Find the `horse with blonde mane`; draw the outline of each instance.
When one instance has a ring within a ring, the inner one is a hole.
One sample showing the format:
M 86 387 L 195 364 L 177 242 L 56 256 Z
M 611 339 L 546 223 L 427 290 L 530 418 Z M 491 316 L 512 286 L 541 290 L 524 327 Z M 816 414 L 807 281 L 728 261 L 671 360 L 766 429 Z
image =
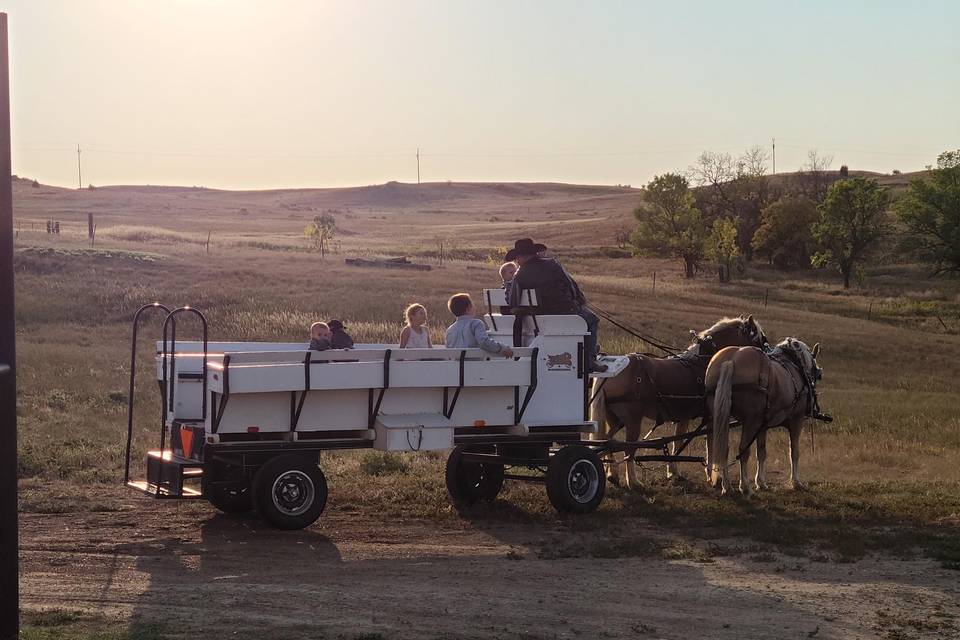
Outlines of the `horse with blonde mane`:
M 818 342 L 812 349 L 802 342 L 793 338 L 786 338 L 769 352 L 753 347 L 727 347 L 714 355 L 707 368 L 705 381 L 713 426 L 712 443 L 711 484 L 720 486 L 722 495 L 730 491 L 727 475 L 730 421 L 731 417 L 739 421 L 741 428 L 739 452 L 735 459 L 740 465 L 740 491 L 748 496 L 752 491 L 747 475 L 751 444 L 756 441 L 758 462 L 755 483 L 757 490 L 766 488 L 764 469 L 766 454 L 765 431 L 772 427 L 785 426 L 790 432 L 791 484 L 794 489 L 803 490 L 798 474 L 799 444 L 804 422 L 809 416 L 830 421 L 830 417 L 820 414 L 814 386 L 823 374 L 816 361 L 821 348 Z
M 630 365 L 614 377 L 594 379 L 590 418 L 599 424 L 596 439 L 607 440 L 623 429 L 626 442 L 634 442 L 641 438 L 644 418 L 654 421 L 655 427 L 667 421 L 675 422 L 675 435 L 679 436 L 687 432 L 689 421 L 706 415 L 704 380 L 709 359 L 720 349 L 730 346 L 765 346 L 767 338 L 758 322 L 751 316 L 734 318 L 723 318 L 707 329 L 694 336 L 694 341 L 685 352 L 675 356 L 659 357 L 648 354 L 630 354 Z M 625 488 L 638 485 L 634 450 L 626 449 L 624 463 L 607 463 L 608 480 L 619 485 L 621 473 L 615 473 L 614 466 L 625 469 Z M 668 478 L 678 478 L 680 474 L 675 462 L 669 462 L 667 472 Z M 671 454 L 676 454 L 678 444 L 670 443 Z

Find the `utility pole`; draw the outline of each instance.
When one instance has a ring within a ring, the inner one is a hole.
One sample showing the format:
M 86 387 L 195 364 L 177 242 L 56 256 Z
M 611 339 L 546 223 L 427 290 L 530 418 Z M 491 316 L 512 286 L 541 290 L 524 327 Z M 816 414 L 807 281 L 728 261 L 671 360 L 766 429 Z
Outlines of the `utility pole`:
M 416 156 L 417 160 L 417 184 L 420 185 L 420 157 L 419 148 L 417 148 Z
M 772 138 L 772 172 L 775 176 L 776 172 L 776 153 L 775 138 Z
M 82 189 L 81 163 L 81 151 L 79 143 L 77 146 L 78 168 L 78 189 Z
M 18 533 L 17 492 L 17 443 L 14 287 L 13 276 L 13 221 L 9 88 L 8 27 L 6 13 L 0 13 L 0 640 L 16 640 L 19 636 Z

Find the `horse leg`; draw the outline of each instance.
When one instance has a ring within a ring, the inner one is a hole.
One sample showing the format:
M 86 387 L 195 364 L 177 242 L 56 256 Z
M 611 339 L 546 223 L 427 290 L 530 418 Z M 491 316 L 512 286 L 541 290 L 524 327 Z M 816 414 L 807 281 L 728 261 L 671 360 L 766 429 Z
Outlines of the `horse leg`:
M 704 439 L 705 441 L 705 467 L 704 469 L 707 482 L 712 486 L 713 453 L 712 446 L 712 431 L 713 427 L 711 419 L 710 426 L 710 431 L 708 431 Z
M 748 498 L 753 492 L 749 477 L 749 470 L 750 452 L 752 441 L 760 436 L 759 431 L 763 426 L 754 421 L 742 421 L 741 434 L 738 453 L 740 477 L 739 486 L 741 493 Z
M 683 480 L 682 474 L 679 470 L 675 461 L 670 461 L 667 465 L 667 480 Z M 675 423 L 675 435 L 678 436 L 685 434 L 688 430 L 689 420 L 683 420 Z M 674 441 L 669 445 L 670 454 L 675 456 L 679 445 L 679 441 Z
M 625 484 L 625 488 L 630 489 L 639 488 L 640 484 L 637 475 L 637 469 L 635 459 L 636 450 L 625 451 L 625 458 L 624 463 L 626 479 Z M 636 442 L 642 435 L 643 420 L 641 419 L 638 423 L 630 425 L 625 428 L 625 437 L 628 442 Z
M 609 455 L 609 461 L 604 463 L 607 482 L 615 486 L 620 486 L 619 467 L 615 460 L 616 454 L 611 452 Z M 601 438 L 612 442 L 615 438 L 615 433 L 611 430 L 608 429 L 604 435 L 605 437 Z
M 755 479 L 755 488 L 758 490 L 767 490 L 769 487 L 765 479 L 765 464 L 767 452 L 766 449 L 766 431 L 761 431 L 757 436 L 756 440 L 757 458 L 757 467 Z
M 806 489 L 805 485 L 799 480 L 798 467 L 800 448 L 800 441 L 804 422 L 804 418 L 791 420 L 788 425 L 790 436 L 791 476 L 791 485 L 794 490 L 802 491 Z

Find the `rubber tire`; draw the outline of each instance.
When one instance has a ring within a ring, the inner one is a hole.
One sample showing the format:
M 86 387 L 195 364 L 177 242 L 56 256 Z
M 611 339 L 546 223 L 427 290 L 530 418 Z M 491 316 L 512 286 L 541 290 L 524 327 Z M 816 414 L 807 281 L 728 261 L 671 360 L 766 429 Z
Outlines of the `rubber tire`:
M 596 452 L 582 445 L 570 445 L 562 448 L 551 458 L 547 470 L 546 487 L 549 500 L 556 510 L 561 513 L 588 513 L 594 511 L 602 501 L 605 493 L 606 475 L 602 462 Z M 597 485 L 594 494 L 585 501 L 580 500 L 573 495 L 569 482 L 569 476 L 574 467 L 585 463 L 592 465 L 595 472 Z
M 492 501 L 500 494 L 504 481 L 504 468 L 502 464 L 493 464 L 470 462 L 464 461 L 462 456 L 464 452 L 491 453 L 495 452 L 492 447 L 466 447 L 458 444 L 453 450 L 448 457 L 445 470 L 445 479 L 448 492 L 455 503 L 463 505 L 469 505 L 481 501 Z
M 202 494 L 210 504 L 222 512 L 228 514 L 246 513 L 254 508 L 250 481 L 236 472 L 237 468 L 218 463 L 208 463 L 204 467 L 201 483 Z
M 272 458 L 257 471 L 253 483 L 253 500 L 260 517 L 277 527 L 286 530 L 302 529 L 311 525 L 317 520 L 325 508 L 328 495 L 327 483 L 325 476 L 314 458 L 293 454 L 288 454 Z M 285 513 L 274 503 L 273 488 L 275 482 L 284 475 L 295 470 L 311 481 L 314 493 L 313 500 L 303 512 L 295 515 Z

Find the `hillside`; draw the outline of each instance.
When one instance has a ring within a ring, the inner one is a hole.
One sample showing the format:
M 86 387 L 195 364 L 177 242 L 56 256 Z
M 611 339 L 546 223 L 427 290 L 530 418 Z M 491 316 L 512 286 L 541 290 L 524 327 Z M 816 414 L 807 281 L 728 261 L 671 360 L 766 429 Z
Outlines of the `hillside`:
M 443 241 L 447 247 L 485 247 L 509 245 L 518 237 L 531 236 L 559 247 L 612 247 L 618 231 L 633 227 L 632 212 L 639 202 L 640 190 L 628 187 L 550 183 L 467 183 L 461 182 L 412 184 L 395 182 L 357 187 L 233 191 L 195 187 L 118 185 L 81 190 L 35 184 L 31 180 L 19 178 L 14 181 L 15 215 L 23 230 L 44 230 L 46 220 L 58 220 L 64 233 L 86 234 L 87 214 L 93 212 L 98 230 L 103 236 L 144 238 L 144 227 L 193 236 L 180 236 L 180 240 L 200 242 L 209 233 L 221 240 L 225 237 L 282 246 L 303 246 L 303 228 L 316 215 L 329 211 L 337 218 L 339 242 L 348 250 L 375 250 L 404 244 L 414 237 L 419 245 Z M 910 179 L 926 172 L 888 175 L 852 170 L 850 174 L 872 177 L 897 192 L 905 188 Z M 782 173 L 771 178 L 783 185 L 796 177 L 796 173 Z M 147 235 L 160 242 L 162 235 L 154 231 Z
M 510 243 L 522 233 L 569 246 L 581 242 L 587 228 L 593 244 L 611 245 L 615 228 L 626 224 L 639 198 L 639 190 L 630 188 L 549 183 L 430 183 L 421 185 L 398 183 L 347 188 L 232 191 L 188 187 L 114 186 L 78 190 L 42 185 L 33 188 L 31 180 L 20 179 L 14 185 L 15 217 L 23 224 L 42 230 L 46 220 L 59 220 L 63 230 L 85 234 L 87 213 L 93 213 L 100 233 L 118 227 L 157 227 L 176 232 L 219 235 L 233 234 L 302 243 L 302 228 L 316 215 L 327 210 L 336 215 L 343 243 L 363 236 L 365 243 L 393 242 L 411 235 L 442 238 L 457 244 L 480 243 L 485 246 Z

